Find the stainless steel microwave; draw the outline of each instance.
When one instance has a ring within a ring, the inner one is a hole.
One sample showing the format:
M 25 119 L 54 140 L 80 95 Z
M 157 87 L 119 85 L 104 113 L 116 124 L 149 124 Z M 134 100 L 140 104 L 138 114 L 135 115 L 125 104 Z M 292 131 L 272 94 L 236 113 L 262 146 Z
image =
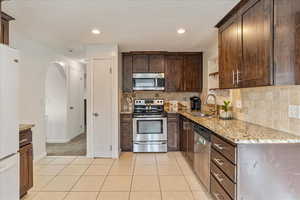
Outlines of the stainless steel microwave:
M 164 73 L 133 73 L 133 90 L 138 91 L 142 91 L 149 90 L 161 91 L 165 90 L 165 78 Z

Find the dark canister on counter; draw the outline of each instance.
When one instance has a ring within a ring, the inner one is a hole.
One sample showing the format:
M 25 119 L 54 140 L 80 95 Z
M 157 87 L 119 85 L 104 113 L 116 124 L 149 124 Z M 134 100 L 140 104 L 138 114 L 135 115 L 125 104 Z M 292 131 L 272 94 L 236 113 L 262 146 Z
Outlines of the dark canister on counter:
M 200 111 L 201 109 L 201 101 L 200 97 L 195 96 L 190 98 L 191 108 L 192 111 Z

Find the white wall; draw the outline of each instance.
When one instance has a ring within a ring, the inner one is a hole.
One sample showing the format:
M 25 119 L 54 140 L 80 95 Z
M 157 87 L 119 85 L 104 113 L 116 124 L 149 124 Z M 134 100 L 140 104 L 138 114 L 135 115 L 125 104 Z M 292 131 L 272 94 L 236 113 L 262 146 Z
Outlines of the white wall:
M 45 144 L 46 140 L 45 127 L 45 84 L 46 74 L 48 67 L 50 67 L 52 62 L 57 59 L 57 52 L 41 44 L 35 42 L 25 37 L 21 34 L 17 34 L 14 30 L 15 30 L 13 24 L 11 30 L 11 46 L 18 49 L 20 52 L 20 98 L 20 123 L 32 123 L 36 125 L 33 129 L 33 143 L 34 159 L 38 159 L 46 155 L 46 151 Z
M 119 83 L 120 79 L 119 68 L 120 67 L 119 62 L 119 54 L 117 45 L 88 45 L 86 51 L 86 59 L 91 60 L 94 58 L 111 58 L 113 61 L 113 86 L 112 90 L 113 98 L 112 96 L 113 102 L 112 101 L 113 108 L 112 113 L 113 117 L 112 132 L 111 134 L 112 138 L 112 157 L 117 158 L 120 152 L 119 137 L 119 98 L 120 100 L 119 93 L 119 89 L 120 85 Z M 92 119 L 91 101 L 90 96 L 91 98 L 91 81 L 92 71 L 90 66 L 88 64 L 87 73 L 87 113 L 87 138 L 88 146 L 87 153 L 88 157 L 94 157 L 94 151 L 92 143 L 93 143 L 93 132 L 91 123 Z
M 67 85 L 66 74 L 62 66 L 54 63 L 53 65 L 49 67 L 46 77 L 46 99 L 45 103 L 46 109 L 45 108 L 46 116 L 46 140 L 48 143 L 67 142 L 68 140 L 66 127 L 67 125 Z
M 17 30 L 17 26 L 16 22 L 11 22 L 11 30 L 10 34 L 11 42 L 10 46 L 19 50 L 20 52 L 20 100 L 19 104 L 20 110 L 20 123 L 31 123 L 36 125 L 33 129 L 33 147 L 34 159 L 38 160 L 46 155 L 46 121 L 45 115 L 46 87 L 46 75 L 49 67 L 53 67 L 53 62 L 60 60 L 67 62 L 70 62 L 57 50 L 37 42 L 16 31 Z
M 216 31 L 212 40 L 211 40 L 209 45 L 208 45 L 203 53 L 203 90 L 201 95 L 203 99 L 208 94 L 209 90 L 209 78 L 208 74 L 211 72 L 209 70 L 210 64 L 218 55 L 218 35 L 217 31 Z

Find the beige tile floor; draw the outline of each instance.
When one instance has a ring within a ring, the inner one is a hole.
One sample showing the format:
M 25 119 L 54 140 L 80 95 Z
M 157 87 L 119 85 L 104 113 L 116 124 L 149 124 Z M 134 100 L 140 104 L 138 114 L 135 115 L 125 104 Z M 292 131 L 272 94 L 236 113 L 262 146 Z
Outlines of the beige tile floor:
M 155 153 L 145 154 L 123 153 L 119 159 L 93 159 L 82 157 L 47 157 L 34 164 L 34 188 L 21 200 L 211 200 L 210 196 L 206 192 L 182 156 L 180 152 L 170 152 L 168 153 Z

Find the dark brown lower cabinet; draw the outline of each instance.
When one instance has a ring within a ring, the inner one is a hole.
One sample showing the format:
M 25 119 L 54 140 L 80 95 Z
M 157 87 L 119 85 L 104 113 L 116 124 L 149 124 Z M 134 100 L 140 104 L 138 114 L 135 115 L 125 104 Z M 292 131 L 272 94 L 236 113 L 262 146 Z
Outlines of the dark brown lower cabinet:
M 19 151 L 20 155 L 20 195 L 21 197 L 25 195 L 29 189 L 33 187 L 33 149 L 32 144 L 28 144 L 26 145 L 21 147 Z
M 133 149 L 133 143 L 132 126 L 132 115 L 130 114 L 121 114 L 120 121 L 120 134 L 121 146 L 121 150 L 127 152 L 131 152 Z
M 179 151 L 180 147 L 179 129 L 179 118 L 177 114 L 168 114 L 168 151 Z
M 180 135 L 181 144 L 180 149 L 183 154 L 191 166 L 193 166 L 194 158 L 194 134 L 191 121 L 181 116 L 180 121 L 181 126 Z

